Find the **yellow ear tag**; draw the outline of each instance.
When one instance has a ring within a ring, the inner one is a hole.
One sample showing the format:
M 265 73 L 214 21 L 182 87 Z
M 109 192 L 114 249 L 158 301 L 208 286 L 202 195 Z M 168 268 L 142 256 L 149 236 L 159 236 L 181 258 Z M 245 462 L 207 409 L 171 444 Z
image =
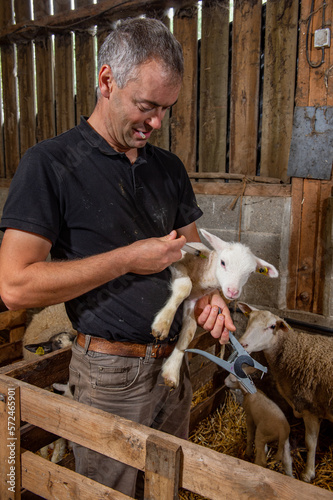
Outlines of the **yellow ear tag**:
M 267 275 L 268 273 L 268 268 L 266 267 L 260 267 L 256 269 L 256 273 L 257 272 L 261 274 Z
M 45 354 L 43 347 L 41 347 L 41 346 L 37 348 L 36 353 L 37 355 L 41 355 L 40 356 Z

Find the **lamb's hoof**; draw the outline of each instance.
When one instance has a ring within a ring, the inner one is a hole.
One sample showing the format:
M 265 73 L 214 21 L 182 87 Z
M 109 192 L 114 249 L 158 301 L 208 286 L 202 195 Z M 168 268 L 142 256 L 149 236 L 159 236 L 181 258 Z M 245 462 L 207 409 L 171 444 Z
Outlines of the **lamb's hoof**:
M 165 322 L 163 323 L 157 323 L 152 325 L 152 334 L 156 339 L 163 340 L 168 336 L 170 328 L 170 324 L 168 324 Z
M 179 384 L 179 377 L 176 377 L 173 375 L 168 374 L 166 370 L 165 373 L 162 368 L 162 376 L 164 380 L 165 385 L 170 387 L 173 388 L 177 388 Z
M 169 387 L 174 389 L 178 387 L 178 384 L 176 380 L 166 377 L 164 377 L 164 381 L 165 385 Z
M 301 480 L 305 482 L 310 483 L 315 476 L 315 473 L 310 471 L 311 472 L 305 471 L 302 472 L 301 476 Z

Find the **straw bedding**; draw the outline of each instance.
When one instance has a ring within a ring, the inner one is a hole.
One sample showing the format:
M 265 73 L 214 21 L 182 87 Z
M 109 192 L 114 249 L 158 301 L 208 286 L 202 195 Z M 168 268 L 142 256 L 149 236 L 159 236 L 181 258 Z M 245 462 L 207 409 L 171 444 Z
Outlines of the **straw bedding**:
M 236 402 L 230 391 L 227 391 L 224 404 L 208 417 L 200 422 L 189 437 L 190 441 L 203 446 L 208 447 L 218 452 L 245 460 L 246 438 L 246 429 L 245 416 L 242 406 Z M 321 427 L 316 456 L 316 476 L 312 484 L 333 492 L 333 456 L 332 423 L 323 420 Z M 306 450 L 304 440 L 304 425 L 302 419 L 294 419 L 290 422 L 291 427 L 290 440 L 294 477 L 300 480 L 300 475 L 305 466 L 306 458 Z M 273 442 L 268 453 L 268 468 L 284 474 L 281 463 L 274 461 L 276 447 Z M 192 405 L 194 406 L 205 399 L 209 394 L 212 387 L 210 383 L 195 393 Z M 179 493 L 180 500 L 207 500 L 203 497 L 182 489 Z

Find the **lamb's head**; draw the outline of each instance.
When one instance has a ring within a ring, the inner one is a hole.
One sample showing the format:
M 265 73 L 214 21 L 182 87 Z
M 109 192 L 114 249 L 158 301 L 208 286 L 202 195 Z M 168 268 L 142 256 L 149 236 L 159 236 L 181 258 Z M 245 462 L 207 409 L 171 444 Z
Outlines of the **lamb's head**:
M 278 276 L 278 272 L 274 266 L 263 260 L 256 257 L 246 245 L 239 243 L 234 243 L 226 242 L 205 230 L 201 229 L 201 233 L 214 249 L 217 254 L 216 276 L 220 284 L 223 294 L 227 300 L 232 300 L 237 299 L 240 295 L 243 287 L 247 281 L 251 273 L 255 271 L 273 278 Z
M 24 346 L 28 351 L 35 353 L 38 355 L 43 355 L 72 345 L 76 335 L 71 332 L 60 332 L 55 334 L 47 341 L 34 344 L 28 344 Z
M 253 352 L 264 351 L 274 347 L 278 340 L 280 331 L 285 332 L 292 331 L 289 325 L 283 320 L 269 311 L 259 310 L 254 307 L 238 301 L 238 306 L 245 315 L 249 317 L 248 323 L 244 335 L 238 340 L 241 344 L 249 353 Z

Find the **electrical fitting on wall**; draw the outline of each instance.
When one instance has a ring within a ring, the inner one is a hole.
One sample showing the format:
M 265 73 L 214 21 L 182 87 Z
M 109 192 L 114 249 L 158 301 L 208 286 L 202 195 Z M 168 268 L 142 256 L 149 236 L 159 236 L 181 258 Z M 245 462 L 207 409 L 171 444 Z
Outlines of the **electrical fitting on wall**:
M 330 47 L 330 29 L 328 28 L 322 28 L 324 29 L 319 29 L 315 30 L 314 37 L 314 47 L 317 48 L 323 48 Z

